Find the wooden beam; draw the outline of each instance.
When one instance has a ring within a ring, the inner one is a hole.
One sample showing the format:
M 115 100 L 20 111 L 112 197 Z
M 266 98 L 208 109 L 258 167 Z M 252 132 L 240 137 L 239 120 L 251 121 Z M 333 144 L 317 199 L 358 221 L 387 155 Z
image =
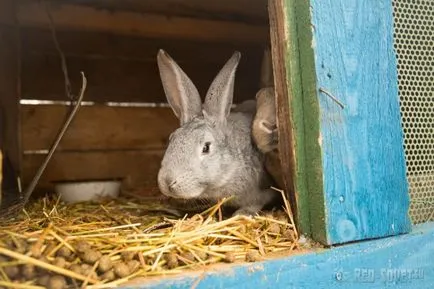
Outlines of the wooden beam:
M 192 0 L 137 0 L 74 0 L 74 4 L 80 4 L 91 6 L 97 8 L 103 8 L 111 10 L 117 10 L 132 11 L 142 13 L 149 13 L 162 14 L 171 17 L 176 16 L 180 16 L 196 18 L 224 20 L 234 20 L 246 23 L 258 23 L 266 25 L 268 21 L 267 8 L 267 0 L 222 0 L 214 1 Z M 69 0 L 52 0 L 52 2 L 62 3 L 72 2 Z
M 84 71 L 88 80 L 88 85 L 85 97 L 87 101 L 92 101 L 103 103 L 108 101 L 117 102 L 132 102 L 165 103 L 166 99 L 162 85 L 156 62 L 157 49 L 154 45 L 154 58 L 143 61 L 135 59 L 126 59 L 119 57 L 88 57 L 82 54 L 66 55 L 69 73 L 73 88 L 78 89 L 81 83 L 80 71 Z M 44 53 L 40 51 L 31 52 L 29 46 L 22 52 L 22 98 L 27 99 L 60 100 L 66 100 L 64 93 L 64 80 L 58 55 L 53 53 Z M 218 63 L 214 61 L 205 61 L 196 58 L 191 53 L 189 57 L 180 51 L 175 50 L 175 56 L 179 54 L 184 61 L 179 63 L 195 84 L 203 97 L 215 76 L 232 53 L 216 56 L 222 61 Z M 247 53 L 246 57 L 241 60 L 237 74 L 234 90 L 236 102 L 253 98 L 259 86 L 260 57 L 254 59 L 255 55 Z M 70 52 L 75 48 L 69 47 L 65 50 Z M 150 51 L 142 54 L 151 56 Z M 126 57 L 129 50 L 124 50 Z M 108 49 L 101 48 L 102 53 Z M 78 47 L 79 52 L 84 51 Z M 201 48 L 197 46 L 196 51 Z
M 141 187 L 148 188 L 153 195 L 157 190 L 157 176 L 164 150 L 147 151 L 143 150 L 121 151 L 117 150 L 115 151 L 57 152 L 52 158 L 38 184 L 38 189 L 52 190 L 53 186 L 53 182 L 62 181 L 74 181 L 128 178 L 130 186 L 134 188 Z M 23 156 L 23 184 L 26 185 L 30 182 L 36 171 L 45 157 L 45 155 L 30 154 Z
M 306 168 L 311 226 L 314 238 L 329 245 L 406 233 L 410 230 L 410 220 L 408 215 L 409 199 L 397 83 L 397 68 L 393 45 L 392 3 L 387 0 L 363 0 L 348 6 L 346 0 L 324 1 L 285 0 L 287 6 L 295 4 L 295 13 L 297 21 L 301 74 L 303 88 L 301 98 L 303 102 Z
M 2 118 L 1 121 L 3 137 L 3 157 L 8 159 L 12 164 L 14 172 L 9 173 L 13 175 L 19 173 L 20 169 L 20 150 L 19 131 L 20 127 L 19 120 L 19 107 L 20 89 L 19 78 L 20 72 L 19 31 L 15 23 L 15 1 L 0 0 L 0 18 L 4 20 L 0 24 L 0 106 Z
M 300 79 L 299 75 L 297 37 L 295 30 L 295 17 L 292 13 L 291 7 L 285 7 L 283 1 L 279 1 L 269 0 L 270 28 L 273 68 L 273 72 L 275 84 L 276 104 L 277 120 L 279 132 L 279 149 L 282 165 L 282 174 L 286 192 L 291 202 L 292 209 L 295 214 L 295 219 L 297 226 L 303 234 L 308 235 L 310 234 L 309 212 L 306 204 L 306 192 L 304 176 L 304 153 L 302 127 L 302 106 L 299 99 L 296 95 L 301 93 Z M 288 14 L 284 13 L 289 10 Z
M 223 42 L 247 42 L 266 43 L 268 35 L 268 26 L 249 25 L 245 23 L 177 17 L 166 17 L 161 15 L 151 14 L 142 14 L 131 12 L 102 10 L 84 6 L 61 4 L 61 5 L 51 5 L 51 11 L 55 24 L 58 29 L 69 29 L 74 30 L 106 32 L 159 38 L 195 39 L 195 40 Z M 49 27 L 49 19 L 42 2 L 30 1 L 24 1 L 18 8 L 18 19 L 21 26 L 29 27 Z
M 57 31 L 57 38 L 61 46 L 63 53 L 67 56 L 94 59 L 121 59 L 130 61 L 151 62 L 156 64 L 156 56 L 159 49 L 163 49 L 167 51 L 181 64 L 188 62 L 212 63 L 222 66 L 232 54 L 236 50 L 240 51 L 243 59 L 251 63 L 258 63 L 262 57 L 263 48 L 264 44 L 248 44 L 235 42 L 229 43 L 215 43 L 205 42 L 198 40 L 184 40 L 180 41 L 175 39 L 154 39 L 124 35 L 116 35 L 109 33 L 105 33 L 90 31 Z M 21 28 L 20 34 L 21 38 L 22 53 L 27 54 L 52 55 L 58 56 L 58 52 L 55 46 L 51 32 L 47 29 L 26 27 L 28 28 Z M 259 78 L 259 72 L 255 72 L 258 76 Z
M 434 236 L 434 222 L 414 227 L 412 234 L 376 240 L 349 244 L 315 252 L 307 252 L 290 256 L 281 256 L 274 259 L 250 264 L 224 265 L 194 272 L 187 275 L 178 275 L 152 279 L 146 278 L 140 278 L 132 280 L 120 286 L 120 289 L 128 288 L 149 289 L 174 288 L 178 289 L 197 288 L 231 289 L 244 288 L 273 288 L 277 289 L 296 288 L 327 288 L 331 289 L 344 288 L 359 289 L 370 288 L 374 289 L 391 288 L 410 289 L 417 288 L 430 289 L 434 287 L 434 247 L 432 243 Z
M 94 106 L 83 106 L 80 110 L 58 147 L 58 151 L 71 150 L 75 151 L 98 150 L 127 150 L 150 149 L 164 149 L 168 141 L 168 136 L 179 126 L 179 122 L 170 108 L 119 107 L 113 107 L 98 105 Z M 21 113 L 23 150 L 25 151 L 49 149 L 69 110 L 69 106 L 57 105 L 22 105 Z

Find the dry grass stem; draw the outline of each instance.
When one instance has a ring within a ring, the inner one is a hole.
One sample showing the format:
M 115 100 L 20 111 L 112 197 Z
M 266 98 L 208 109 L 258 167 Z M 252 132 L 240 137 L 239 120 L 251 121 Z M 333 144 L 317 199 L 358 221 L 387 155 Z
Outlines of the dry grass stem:
M 64 204 L 54 197 L 46 197 L 31 204 L 18 217 L 3 222 L 0 227 L 0 286 L 11 288 L 46 288 L 38 284 L 40 276 L 56 274 L 63 276 L 68 284 L 76 287 L 98 289 L 115 287 L 137 277 L 176 274 L 195 269 L 205 270 L 207 265 L 222 262 L 233 262 L 244 261 L 249 253 L 255 251 L 262 259 L 272 253 L 281 252 L 287 253 L 299 249 L 298 238 L 289 204 L 285 197 L 285 212 L 280 211 L 252 217 L 238 216 L 224 219 L 223 205 L 230 199 L 225 199 L 199 214 L 184 215 L 183 219 L 176 219 L 171 213 L 163 214 L 172 210 L 168 204 L 163 201 L 126 197 L 121 197 L 115 200 L 106 199 L 98 201 L 72 204 Z M 17 284 L 12 270 L 21 270 L 26 266 L 35 266 L 35 271 L 30 271 L 28 278 Z M 109 265 L 99 264 L 103 255 Z M 121 266 L 125 271 L 116 271 L 115 266 Z M 105 274 L 102 270 L 111 270 L 116 273 Z

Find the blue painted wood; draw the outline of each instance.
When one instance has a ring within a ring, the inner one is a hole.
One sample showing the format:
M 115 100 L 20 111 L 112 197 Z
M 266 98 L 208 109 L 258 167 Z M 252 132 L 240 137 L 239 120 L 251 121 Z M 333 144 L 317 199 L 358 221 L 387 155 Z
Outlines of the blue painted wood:
M 178 289 L 227 289 L 234 288 L 238 289 L 269 288 L 277 289 L 300 288 L 313 288 L 317 289 L 326 288 L 349 288 L 353 289 L 366 288 L 389 288 L 430 289 L 434 288 L 434 223 L 416 226 L 410 234 L 344 245 L 320 252 L 255 263 L 250 265 L 240 265 L 226 266 L 218 270 L 191 274 L 187 276 L 164 278 L 157 281 L 134 285 L 125 286 L 121 289 L 163 289 L 167 288 Z
M 409 200 L 403 145 L 403 134 L 401 125 L 397 81 L 396 61 L 393 46 L 392 4 L 390 0 L 310 0 L 313 29 L 313 44 L 320 111 L 320 141 L 322 152 L 324 191 L 325 197 L 327 242 L 331 244 L 394 235 L 408 232 L 411 225 L 408 214 Z

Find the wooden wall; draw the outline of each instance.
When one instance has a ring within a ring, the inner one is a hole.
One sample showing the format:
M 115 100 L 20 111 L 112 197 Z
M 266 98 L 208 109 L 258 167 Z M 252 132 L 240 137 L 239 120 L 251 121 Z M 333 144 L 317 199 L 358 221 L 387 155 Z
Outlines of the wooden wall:
M 268 21 L 267 8 L 267 1 L 255 0 L 222 0 L 214 1 L 192 0 L 125 0 L 74 0 L 73 3 L 98 8 L 105 8 L 114 11 L 132 11 L 142 13 L 149 13 L 167 16 L 168 17 L 183 17 L 213 20 L 236 21 L 251 24 L 267 25 Z M 67 0 L 54 0 L 58 3 L 70 3 L 73 1 Z
M 245 0 L 229 1 L 205 4 L 201 1 L 162 0 L 158 1 L 124 1 L 76 1 L 74 6 L 60 0 L 49 6 L 56 27 L 58 40 L 66 58 L 73 89 L 76 93 L 80 86 L 80 71 L 84 71 L 89 82 L 84 101 L 94 101 L 96 105 L 82 107 L 41 180 L 40 188 L 49 189 L 51 181 L 115 178 L 129 177 L 135 186 L 143 186 L 150 189 L 156 187 L 156 176 L 169 134 L 179 124 L 169 107 L 107 107 L 104 103 L 113 102 L 166 103 L 156 61 L 158 49 L 163 48 L 175 59 L 191 78 L 203 97 L 213 78 L 235 50 L 239 50 L 242 54 L 235 86 L 235 102 L 253 98 L 259 87 L 259 75 L 263 49 L 268 43 L 267 1 L 253 1 L 251 12 L 244 12 Z M 49 20 L 45 7 L 37 1 L 20 1 L 17 14 L 21 29 L 21 87 L 23 99 L 56 100 L 66 100 L 60 60 L 49 29 Z M 61 105 L 21 105 L 24 184 L 28 183 L 45 155 L 39 150 L 48 150 L 65 117 L 67 109 Z
M 19 80 L 20 68 L 19 63 L 20 59 L 19 50 L 19 31 L 16 24 L 15 11 L 15 4 L 13 0 L 0 0 L 0 148 L 2 151 L 3 157 L 0 166 L 4 167 L 1 173 L 3 181 L 1 187 L 1 192 L 3 196 L 3 204 L 13 200 L 17 197 L 17 175 L 20 170 L 21 158 L 20 149 L 19 132 L 20 128 L 19 121 Z
M 134 36 L 114 35 L 103 32 L 75 31 L 58 31 L 58 39 L 67 60 L 69 72 L 72 83 L 76 89 L 80 86 L 80 70 L 84 71 L 88 79 L 88 88 L 86 94 L 86 100 L 101 102 L 113 101 L 122 102 L 142 102 L 159 103 L 166 102 L 156 62 L 157 49 L 163 48 L 177 61 L 198 87 L 200 93 L 204 95 L 211 81 L 236 48 L 242 52 L 242 58 L 237 76 L 235 88 L 236 101 L 254 97 L 259 83 L 259 70 L 262 53 L 262 46 L 249 44 L 239 44 L 211 43 L 188 40 L 153 39 Z M 22 98 L 29 99 L 65 100 L 63 78 L 58 54 L 53 43 L 50 31 L 36 28 L 24 28 L 21 33 L 22 45 Z
M 74 180 L 130 177 L 136 183 L 150 187 L 155 186 L 156 175 L 161 157 L 170 132 L 176 128 L 178 122 L 169 108 L 113 107 L 98 105 L 94 106 L 83 106 L 58 148 L 57 152 L 48 167 L 40 186 L 49 187 L 48 181 Z M 25 152 L 48 149 L 68 111 L 66 106 L 48 105 L 23 105 L 22 110 L 22 138 L 23 148 Z M 28 182 L 45 156 L 44 154 L 26 153 L 23 157 L 23 179 Z

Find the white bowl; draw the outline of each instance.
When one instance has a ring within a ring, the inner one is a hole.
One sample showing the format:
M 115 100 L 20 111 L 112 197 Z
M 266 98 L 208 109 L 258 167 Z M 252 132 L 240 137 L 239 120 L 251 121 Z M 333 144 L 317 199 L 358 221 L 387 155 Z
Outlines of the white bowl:
M 55 188 L 56 192 L 60 195 L 61 200 L 67 203 L 83 202 L 84 201 L 96 200 L 100 198 L 106 198 L 104 197 L 114 198 L 118 197 L 120 191 L 121 181 L 111 181 L 92 181 L 70 182 L 64 182 L 55 184 Z

